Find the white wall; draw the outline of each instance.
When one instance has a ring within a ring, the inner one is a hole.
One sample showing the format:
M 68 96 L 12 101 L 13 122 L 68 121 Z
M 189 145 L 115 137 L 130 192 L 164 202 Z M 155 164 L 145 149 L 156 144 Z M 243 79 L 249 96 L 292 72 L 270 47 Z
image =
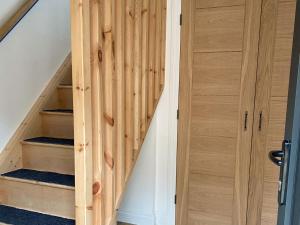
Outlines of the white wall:
M 123 202 L 119 211 L 119 220 L 138 225 L 175 225 L 175 211 L 174 198 L 176 186 L 176 164 L 177 130 L 177 119 L 178 97 L 180 42 L 180 34 L 179 17 L 181 9 L 180 0 L 168 0 L 167 31 L 166 74 L 166 86 L 151 126 L 132 176 L 130 180 L 128 189 Z
M 69 0 L 40 0 L 32 9 L 4 40 L 0 44 L 0 151 L 2 150 L 19 125 L 31 108 L 31 107 L 70 51 L 70 27 Z M 0 1 L 0 22 L 3 21 L 4 15 L 8 15 L 20 2 L 16 0 L 10 1 Z M 15 5 L 11 4 L 13 1 Z

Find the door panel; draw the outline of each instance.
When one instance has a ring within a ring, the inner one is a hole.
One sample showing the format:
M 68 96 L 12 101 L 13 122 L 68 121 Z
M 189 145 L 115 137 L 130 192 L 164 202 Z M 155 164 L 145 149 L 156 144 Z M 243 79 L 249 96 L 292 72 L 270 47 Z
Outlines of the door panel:
M 195 15 L 194 40 L 194 52 L 209 52 L 232 51 L 242 51 L 243 33 L 244 19 L 244 15 L 245 5 L 241 6 L 223 7 L 222 6 L 210 8 L 195 9 Z
M 241 71 L 242 53 L 240 52 L 218 52 L 216 53 L 194 53 L 193 72 L 193 95 L 200 95 L 204 96 L 208 95 L 221 96 L 239 96 L 240 82 Z

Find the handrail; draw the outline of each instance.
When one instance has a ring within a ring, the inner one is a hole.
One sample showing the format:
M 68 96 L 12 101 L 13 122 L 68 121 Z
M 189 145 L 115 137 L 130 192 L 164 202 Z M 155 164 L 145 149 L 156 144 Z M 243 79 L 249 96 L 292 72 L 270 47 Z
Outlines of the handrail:
M 22 19 L 31 9 L 39 0 L 28 0 L 4 23 L 4 25 L 0 27 L 0 42 L 5 38 Z

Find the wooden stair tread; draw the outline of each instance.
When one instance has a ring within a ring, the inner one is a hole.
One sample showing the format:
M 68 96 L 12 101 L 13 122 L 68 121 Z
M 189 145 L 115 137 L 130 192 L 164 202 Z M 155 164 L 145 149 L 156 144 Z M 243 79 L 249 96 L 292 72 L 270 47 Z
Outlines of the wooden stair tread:
M 40 113 L 43 114 L 48 114 L 63 115 L 73 115 L 73 109 L 46 109 L 48 110 L 44 110 Z
M 2 177 L 6 177 L 11 178 L 26 180 L 39 182 L 66 186 L 73 187 L 75 186 L 75 177 L 72 175 L 61 174 L 52 172 L 48 172 L 32 170 L 28 169 L 20 169 L 18 170 L 2 174 Z
M 24 142 L 31 143 L 29 142 L 33 143 L 50 144 L 56 145 L 69 146 L 74 146 L 74 139 L 57 138 L 47 137 L 34 137 L 36 138 L 32 138 L 24 140 Z
M 72 85 L 66 84 L 62 84 L 57 87 L 60 89 L 72 89 Z
M 59 217 L 30 211 L 11 207 L 3 205 L 0 205 L 0 223 L 18 225 L 71 225 L 75 225 L 75 221 L 70 219 L 67 219 Z

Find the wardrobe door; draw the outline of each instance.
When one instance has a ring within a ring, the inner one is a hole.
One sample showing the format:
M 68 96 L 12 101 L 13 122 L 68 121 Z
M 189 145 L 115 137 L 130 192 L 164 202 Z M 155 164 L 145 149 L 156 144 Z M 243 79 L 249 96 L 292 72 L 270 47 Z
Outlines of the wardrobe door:
M 259 50 L 257 89 L 255 104 L 255 119 L 253 129 L 253 147 L 251 161 L 249 192 L 248 219 L 248 225 L 276 225 L 277 221 L 279 168 L 273 164 L 268 159 L 268 155 L 271 150 L 280 150 L 284 136 L 286 113 L 291 60 L 296 0 L 263 0 L 261 29 Z
M 248 191 L 248 184 L 252 131 L 257 62 L 261 1 L 257 0 L 182 0 L 183 16 L 181 58 L 179 127 L 178 166 L 177 204 L 177 225 L 245 225 Z

